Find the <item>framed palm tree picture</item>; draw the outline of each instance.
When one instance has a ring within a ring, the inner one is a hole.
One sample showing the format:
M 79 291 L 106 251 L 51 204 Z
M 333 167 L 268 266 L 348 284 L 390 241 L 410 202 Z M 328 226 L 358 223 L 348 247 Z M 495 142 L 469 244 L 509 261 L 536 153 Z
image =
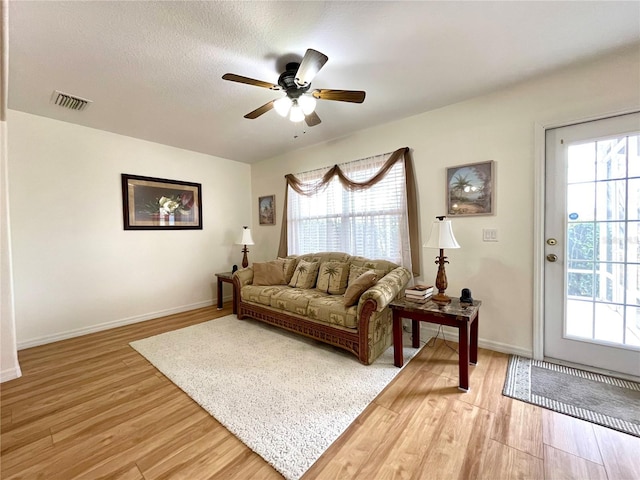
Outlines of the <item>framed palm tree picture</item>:
M 275 206 L 275 195 L 270 195 L 266 196 L 259 197 L 259 225 L 275 225 L 276 221 Z
M 448 216 L 461 216 L 490 215 L 495 214 L 495 161 L 487 161 L 446 168 L 447 178 L 446 191 Z

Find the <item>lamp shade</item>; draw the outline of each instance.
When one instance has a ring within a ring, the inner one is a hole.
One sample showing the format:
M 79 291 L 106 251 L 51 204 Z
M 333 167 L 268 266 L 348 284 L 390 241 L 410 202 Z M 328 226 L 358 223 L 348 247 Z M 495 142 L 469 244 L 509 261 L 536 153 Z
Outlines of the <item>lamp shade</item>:
M 290 120 L 291 121 L 295 123 L 303 121 L 305 119 L 305 115 L 301 107 L 297 102 L 298 101 L 293 101 L 293 104 L 290 110 L 289 118 Z
M 277 100 L 275 100 L 273 106 L 277 113 L 283 117 L 287 116 L 292 105 L 292 101 L 289 97 L 285 96 Z
M 316 104 L 316 100 L 313 96 L 309 95 L 303 95 L 298 98 L 298 103 L 302 110 L 305 115 L 309 115 L 315 110 Z
M 243 229 L 242 233 L 242 237 L 240 241 L 236 244 L 245 245 L 254 245 L 254 242 L 252 238 L 251 231 L 247 226 L 244 226 Z
M 437 220 L 433 223 L 431 233 L 429 239 L 422 247 L 431 248 L 444 249 L 461 248 L 454 236 L 450 220 L 444 220 L 443 216 L 441 220 Z

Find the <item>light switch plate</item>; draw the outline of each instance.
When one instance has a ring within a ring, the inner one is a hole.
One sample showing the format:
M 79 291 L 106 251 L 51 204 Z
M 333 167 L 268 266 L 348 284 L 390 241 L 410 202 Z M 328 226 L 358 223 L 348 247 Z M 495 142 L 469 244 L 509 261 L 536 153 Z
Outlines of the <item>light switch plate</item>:
M 498 233 L 497 229 L 493 228 L 485 228 L 487 229 L 483 229 L 483 241 L 488 242 L 497 242 L 498 240 Z

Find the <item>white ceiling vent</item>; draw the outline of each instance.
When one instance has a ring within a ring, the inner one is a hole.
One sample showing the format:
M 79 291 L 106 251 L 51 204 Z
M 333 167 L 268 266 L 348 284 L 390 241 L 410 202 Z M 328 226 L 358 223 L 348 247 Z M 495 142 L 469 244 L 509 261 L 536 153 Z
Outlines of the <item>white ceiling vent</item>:
M 84 110 L 93 102 L 90 100 L 68 94 L 55 90 L 52 95 L 51 103 L 68 109 L 80 111 Z

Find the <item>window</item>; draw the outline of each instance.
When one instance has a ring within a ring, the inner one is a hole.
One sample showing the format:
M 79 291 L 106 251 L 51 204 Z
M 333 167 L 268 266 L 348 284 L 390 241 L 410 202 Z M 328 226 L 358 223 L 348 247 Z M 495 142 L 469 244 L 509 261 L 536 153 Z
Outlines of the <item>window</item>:
M 287 195 L 288 253 L 301 254 L 325 251 L 339 251 L 374 259 L 386 259 L 412 270 L 407 200 L 405 162 L 396 160 L 378 182 L 365 187 L 344 185 L 337 174 L 321 187 L 324 176 L 331 170 L 327 168 L 295 175 L 307 194 L 300 193 L 289 185 Z M 387 154 L 343 164 L 338 167 L 350 181 L 362 184 L 369 182 L 388 162 L 392 154 Z

